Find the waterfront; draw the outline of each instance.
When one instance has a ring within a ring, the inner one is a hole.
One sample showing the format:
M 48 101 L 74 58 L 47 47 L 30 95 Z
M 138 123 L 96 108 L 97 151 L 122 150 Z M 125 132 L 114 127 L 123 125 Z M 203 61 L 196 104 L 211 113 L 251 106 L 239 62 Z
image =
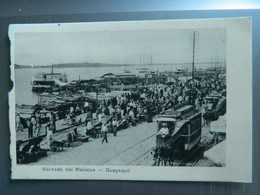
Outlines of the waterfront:
M 51 73 L 51 68 L 23 68 L 19 69 L 15 69 L 15 86 L 16 100 L 16 104 L 21 105 L 21 104 L 30 105 L 34 105 L 38 103 L 38 94 L 32 92 L 32 88 L 31 83 L 33 76 L 37 74 L 42 72 L 47 73 Z M 68 76 L 68 81 L 83 79 L 94 79 L 99 77 L 107 73 L 122 74 L 126 69 L 130 71 L 134 74 L 138 75 L 138 71 L 139 65 L 134 66 L 121 66 L 99 67 L 86 67 L 64 68 L 54 68 L 54 72 L 65 74 Z M 187 69 L 185 68 L 190 68 L 190 65 L 179 65 L 154 65 L 150 66 L 148 65 L 143 67 L 147 68 L 151 71 L 156 71 L 160 70 L 160 72 L 165 71 L 175 71 L 180 68 Z
M 40 159 L 39 162 L 49 162 L 46 158 L 56 162 L 56 158 L 64 158 L 64 163 L 72 164 L 78 161 L 87 164 L 94 165 L 95 163 L 99 165 L 107 164 L 112 165 L 153 165 L 153 159 L 151 152 L 156 152 L 153 148 L 157 147 L 157 125 L 155 122 L 151 123 L 151 119 L 159 114 L 164 114 L 168 111 L 175 111 L 180 113 L 185 118 L 176 118 L 176 127 L 173 132 L 183 132 L 185 129 L 180 127 L 185 124 L 196 123 L 196 126 L 190 126 L 197 132 L 189 142 L 191 148 L 200 143 L 204 146 L 202 152 L 212 146 L 212 142 L 219 142 L 209 133 L 210 129 L 203 127 L 201 133 L 201 126 L 209 126 L 212 119 L 212 124 L 219 119 L 219 115 L 223 115 L 225 111 L 224 97 L 218 98 L 218 102 L 208 102 L 217 110 L 212 113 L 210 118 L 206 118 L 206 113 L 203 113 L 203 108 L 211 106 L 207 104 L 209 94 L 213 92 L 221 94 L 225 87 L 225 77 L 213 75 L 208 76 L 191 80 L 186 82 L 176 79 L 169 85 L 160 85 L 146 86 L 145 91 L 137 91 L 113 96 L 99 103 L 94 110 L 89 104 L 86 108 L 84 101 L 62 110 L 58 110 L 55 115 L 59 115 L 63 112 L 67 113 L 65 118 L 59 118 L 59 120 L 54 120 L 53 111 L 48 120 L 53 133 L 52 139 L 61 143 L 71 142 L 67 135 L 77 136 L 73 131 L 75 126 L 78 126 L 78 132 L 80 136 L 91 135 L 89 143 L 83 143 L 79 142 L 71 144 L 76 144 L 60 153 L 54 152 L 48 153 L 49 157 Z M 118 120 L 118 123 L 123 124 L 124 128 L 118 132 L 118 136 L 114 137 L 109 133 L 107 146 L 110 147 L 106 154 L 102 154 L 100 159 L 99 155 L 103 150 L 100 141 L 96 136 L 100 136 L 100 131 L 95 127 L 88 130 L 89 123 L 94 123 L 94 126 L 108 124 L 110 132 L 114 132 L 112 119 Z M 42 134 L 38 134 L 36 130 L 38 126 L 35 122 L 34 131 L 30 137 L 29 133 L 29 145 L 31 138 L 40 136 L 44 138 L 41 144 L 41 148 L 47 150 L 51 147 L 48 136 L 49 131 L 44 130 L 47 123 L 43 124 L 39 129 Z M 18 131 L 16 136 L 18 141 L 27 142 L 27 130 L 25 127 L 24 131 Z M 88 150 L 86 155 L 81 154 L 79 158 L 73 157 L 79 153 L 82 153 L 81 149 L 76 149 L 87 147 L 88 144 Z M 223 125 L 217 125 L 217 131 L 225 131 L 225 121 L 221 120 Z M 42 118 L 36 111 L 29 120 L 33 123 L 33 118 Z M 171 162 L 171 167 L 182 163 Z M 202 154 L 198 154 L 197 160 L 200 160 Z M 91 131 L 97 133 L 91 134 L 87 134 Z M 57 160 L 57 164 L 61 163 L 61 160 Z M 171 128 L 170 122 L 166 124 Z M 165 117 L 166 120 L 171 121 L 169 118 Z M 74 154 L 74 150 L 80 150 Z M 214 101 L 217 99 L 215 94 Z M 192 166 L 195 163 L 191 161 Z M 209 166 L 206 162 L 205 166 Z M 195 95 L 194 90 L 197 91 Z M 203 121 L 201 122 L 203 116 Z
M 51 68 L 24 68 L 22 69 L 16 69 L 15 78 L 16 105 L 17 104 L 19 105 L 23 104 L 28 105 L 33 105 L 38 103 L 38 94 L 32 92 L 32 88 L 31 83 L 33 76 L 37 74 L 42 72 L 46 73 L 51 72 Z M 87 79 L 94 79 L 97 77 L 101 76 L 106 73 L 111 72 L 119 73 L 123 71 L 125 67 L 119 66 L 121 67 L 103 67 L 95 68 L 97 67 L 79 68 L 58 68 L 54 69 L 54 72 L 65 73 L 68 77 L 68 81 L 71 82 L 72 80 Z
M 208 127 L 226 113 L 226 76 L 225 65 L 206 68 L 212 64 L 208 63 L 200 70 L 200 65 L 196 63 L 197 72 L 194 68 L 194 63 L 174 65 L 154 65 L 140 67 L 136 65 L 126 66 L 106 65 L 106 66 L 67 68 L 52 68 L 48 75 L 48 68 L 16 68 L 15 84 L 17 111 L 16 119 L 17 159 L 17 163 L 43 163 L 49 159 L 54 163 L 93 165 L 140 165 L 186 166 L 192 166 L 202 158 L 204 152 L 225 138 L 225 134 L 219 137 L 217 132 L 212 132 Z M 44 94 L 40 95 L 32 92 L 31 85 L 31 78 L 42 72 L 46 73 L 33 81 L 34 89 Z M 63 83 L 59 78 L 54 77 L 55 73 L 65 74 Z M 226 131 L 225 127 L 217 125 L 217 130 Z M 159 116 L 158 125 L 153 121 Z M 104 136 L 104 139 L 100 142 L 99 136 Z M 82 147 L 86 151 L 86 155 L 82 153 Z M 212 161 L 210 165 L 205 162 L 205 166 L 212 166 Z M 195 40 L 195 32 L 192 39 Z M 60 149 L 63 153 L 57 153 Z M 64 146 L 68 147 L 63 151 Z M 49 157 L 39 159 L 44 156 Z

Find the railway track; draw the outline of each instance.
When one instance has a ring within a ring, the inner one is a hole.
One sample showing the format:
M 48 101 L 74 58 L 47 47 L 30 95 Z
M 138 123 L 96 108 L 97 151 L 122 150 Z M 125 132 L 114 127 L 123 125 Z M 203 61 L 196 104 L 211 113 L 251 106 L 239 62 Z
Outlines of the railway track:
M 142 158 L 144 156 L 150 152 L 152 152 L 152 149 L 150 149 L 148 150 L 137 157 L 129 163 L 126 165 L 130 165 L 135 163 L 133 162 L 138 162 L 138 160 Z M 140 165 L 140 162 L 136 164 L 136 165 Z
M 208 142 L 202 142 L 197 148 L 193 150 L 191 154 L 184 159 L 179 161 L 175 161 L 172 166 L 189 166 L 193 167 L 197 165 L 197 164 L 201 159 L 203 156 L 204 151 L 205 151 L 210 148 L 207 143 Z M 141 158 L 144 157 L 148 154 L 152 152 L 152 148 L 148 150 L 137 156 L 137 157 L 127 164 L 128 165 L 140 165 L 140 160 L 144 160 Z M 151 164 L 145 164 L 148 165 L 153 165 L 154 161 L 155 160 L 151 160 Z M 153 159 L 152 154 L 150 155 L 151 159 Z M 136 147 L 139 143 L 135 145 Z M 171 165 L 166 165 L 169 166 Z
M 151 135 L 150 136 L 143 139 L 137 143 L 126 149 L 110 158 L 100 164 L 101 165 L 114 163 L 112 162 L 115 161 L 118 159 L 123 158 L 124 154 L 126 157 L 128 154 L 132 154 L 132 155 L 136 153 L 138 155 L 134 155 L 134 160 L 129 161 L 131 162 L 126 162 L 127 165 L 131 165 L 132 164 L 136 161 L 151 151 L 152 151 L 152 148 L 146 149 L 145 150 L 145 152 L 143 152 L 140 154 L 137 153 L 138 149 L 140 152 L 141 148 L 145 148 L 145 145 L 147 143 L 158 133 L 155 133 Z
M 152 154 L 149 154 L 153 151 L 152 147 L 146 147 L 147 143 L 151 142 L 151 139 L 158 133 L 153 133 L 153 134 L 141 140 L 135 144 L 127 148 L 121 152 L 104 161 L 100 163 L 100 165 L 113 164 L 118 161 L 119 161 L 125 157 L 130 155 L 134 157 L 132 158 L 126 158 L 125 165 L 130 166 L 132 165 L 135 166 L 141 165 L 152 166 L 154 162 Z M 210 147 L 208 147 L 206 142 L 202 142 L 199 146 L 194 149 L 184 160 L 179 161 L 175 160 L 172 166 L 196 166 L 196 165 L 203 156 L 203 152 L 207 150 Z M 145 157 L 147 162 L 143 162 Z M 166 165 L 169 166 L 171 165 Z
M 174 160 L 171 165 L 168 161 L 166 164 L 167 165 L 161 165 L 162 163 L 160 162 L 158 166 L 188 166 L 192 167 L 196 166 L 199 161 L 200 161 L 203 156 L 204 151 L 205 151 L 210 148 L 207 143 L 206 141 L 205 141 L 201 143 L 193 150 L 192 150 L 188 156 L 181 160 Z M 152 165 L 155 166 L 157 165 Z
M 193 167 L 196 166 L 199 161 L 203 156 L 204 151 L 206 151 L 209 147 L 206 141 L 205 141 L 201 143 L 192 151 L 191 152 L 187 157 L 180 162 L 177 166 L 189 166 Z

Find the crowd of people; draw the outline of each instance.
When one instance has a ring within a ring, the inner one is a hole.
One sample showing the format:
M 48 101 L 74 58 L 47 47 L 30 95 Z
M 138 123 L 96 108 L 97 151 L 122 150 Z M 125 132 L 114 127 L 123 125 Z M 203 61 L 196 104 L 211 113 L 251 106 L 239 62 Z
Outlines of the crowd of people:
M 88 113 L 86 120 L 86 131 L 91 135 L 93 134 L 92 130 L 94 125 L 93 121 L 96 117 L 101 126 L 104 124 L 109 127 L 115 136 L 119 126 L 123 124 L 127 125 L 130 123 L 134 125 L 144 120 L 151 123 L 153 115 L 165 112 L 165 111 L 173 108 L 173 106 L 184 102 L 194 105 L 198 109 L 202 111 L 202 114 L 205 114 L 207 110 L 212 110 L 212 102 L 206 102 L 204 98 L 209 94 L 214 93 L 218 93 L 226 88 L 225 76 L 207 76 L 199 79 L 195 79 L 187 81 L 177 80 L 168 84 L 161 84 L 148 87 L 144 90 L 133 92 L 128 92 L 121 95 L 113 97 L 114 98 L 104 100 L 97 108 L 94 112 L 90 104 L 86 109 Z M 206 121 L 202 124 L 205 125 Z
M 115 137 L 117 135 L 117 131 L 121 128 L 126 127 L 130 124 L 135 125 L 145 120 L 148 122 L 152 122 L 152 117 L 157 114 L 165 112 L 167 110 L 172 109 L 174 105 L 181 103 L 186 102 L 195 106 L 202 111 L 202 114 L 206 112 L 212 105 L 204 100 L 205 96 L 214 92 L 220 92 L 226 88 L 226 83 L 225 76 L 221 75 L 212 75 L 186 81 L 177 79 L 168 83 L 149 86 L 145 89 L 133 92 L 127 92 L 102 101 L 95 105 L 92 103 L 87 101 L 70 107 L 67 111 L 67 118 L 70 126 L 74 123 L 79 115 L 86 113 L 86 118 L 84 122 L 86 126 L 86 134 L 96 138 L 98 133 L 95 127 L 100 126 L 99 130 L 104 133 L 104 138 L 102 142 L 107 141 L 107 133 L 111 131 Z M 40 114 L 36 111 L 27 122 L 28 132 L 28 137 L 32 138 L 35 131 L 35 136 L 39 136 L 41 132 Z M 49 131 L 56 132 L 56 123 L 57 117 L 54 113 L 50 113 L 48 124 L 46 127 L 46 132 L 49 137 L 53 137 Z M 20 116 L 17 114 L 17 128 L 20 127 Z

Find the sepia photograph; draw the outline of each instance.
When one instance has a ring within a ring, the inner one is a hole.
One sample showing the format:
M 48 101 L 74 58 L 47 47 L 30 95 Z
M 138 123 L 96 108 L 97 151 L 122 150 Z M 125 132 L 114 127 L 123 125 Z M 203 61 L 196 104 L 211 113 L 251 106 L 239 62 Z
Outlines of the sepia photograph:
M 179 21 L 158 21 L 64 24 L 48 24 L 14 25 L 9 34 L 11 41 L 11 67 L 14 86 L 10 99 L 11 129 L 11 152 L 13 172 L 32 167 L 40 167 L 38 173 L 53 174 L 73 173 L 78 179 L 77 173 L 86 173 L 100 172 L 100 174 L 124 174 L 117 179 L 136 179 L 128 174 L 138 174 L 139 169 L 157 173 L 163 168 L 165 172 L 184 168 L 213 168 L 225 170 L 230 167 L 228 154 L 235 149 L 227 143 L 233 143 L 231 136 L 237 137 L 232 130 L 232 113 L 229 109 L 235 99 L 228 99 L 237 96 L 231 94 L 240 92 L 230 86 L 227 80 L 233 81 L 241 69 L 237 63 L 237 67 L 230 77 L 228 71 L 232 69 L 229 55 L 233 55 L 228 44 L 230 37 L 228 26 L 233 20 L 213 20 L 212 26 L 210 20 L 196 20 L 183 22 Z M 172 180 L 190 180 L 193 176 L 176 174 Z M 106 177 L 98 177 L 85 175 L 86 179 L 106 179 Z M 247 51 L 238 51 L 245 53 L 242 57 L 250 62 L 250 55 L 246 56 Z M 250 32 L 246 43 L 250 46 Z M 164 178 L 158 180 L 171 180 L 169 176 Z M 23 171 L 25 176 L 29 176 L 30 172 Z M 246 131 L 251 132 L 250 125 Z M 135 178 L 143 179 L 143 175 Z M 242 25 L 246 19 L 241 19 Z M 245 111 L 251 111 L 248 106 Z M 153 181 L 157 176 L 151 176 Z M 249 85 L 245 80 L 244 85 Z

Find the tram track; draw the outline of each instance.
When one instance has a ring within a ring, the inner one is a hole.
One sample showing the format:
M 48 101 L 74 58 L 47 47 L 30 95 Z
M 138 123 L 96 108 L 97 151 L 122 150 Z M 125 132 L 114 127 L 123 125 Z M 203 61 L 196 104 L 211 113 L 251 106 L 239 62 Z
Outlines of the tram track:
M 168 166 L 184 166 L 195 167 L 201 159 L 203 157 L 203 153 L 207 150 L 211 148 L 206 141 L 204 141 L 188 156 L 184 159 L 179 161 L 175 161 L 174 164 L 175 165 L 165 165 Z M 148 150 L 139 155 L 133 160 L 127 164 L 128 166 L 132 164 L 140 159 L 153 150 L 152 149 L 152 148 Z M 150 162 L 153 163 L 153 161 Z M 138 145 L 137 143 L 136 145 Z M 139 165 L 138 163 L 137 165 Z
M 188 166 L 195 167 L 199 161 L 200 161 L 203 156 L 203 154 L 206 150 L 210 148 L 207 144 L 206 140 L 205 142 L 201 143 L 189 156 L 182 160 L 174 162 L 174 165 L 165 165 L 168 166 Z M 127 163 L 127 166 L 132 165 L 137 161 L 143 157 L 147 154 L 153 151 L 151 147 L 148 151 L 147 149 L 146 151 L 139 155 L 134 159 L 131 162 Z M 150 138 L 156 134 L 154 134 L 148 137 L 149 138 L 144 139 L 133 146 L 129 148 L 117 155 L 113 157 L 106 161 L 107 162 L 108 162 L 114 158 L 115 158 L 121 155 L 126 152 L 142 143 L 146 140 Z M 139 164 L 135 164 L 138 165 L 141 163 L 139 161 Z M 150 162 L 153 163 L 153 161 Z
M 137 143 L 126 149 L 110 158 L 100 164 L 101 165 L 103 165 L 119 157 L 124 154 L 125 154 L 136 147 L 140 146 L 143 143 L 147 141 L 157 134 L 158 133 L 155 133 L 143 139 Z M 139 159 L 153 149 L 151 147 L 150 149 L 145 151 L 145 152 L 140 155 L 138 155 L 135 159 L 128 163 L 126 164 L 129 165 Z
M 149 149 L 149 150 L 143 153 L 129 163 L 126 165 L 130 165 L 141 158 L 142 157 L 144 156 L 148 153 L 152 151 L 152 149 Z M 138 163 L 137 165 L 139 165 Z
M 196 148 L 186 157 L 184 159 L 178 160 L 174 160 L 171 165 L 169 163 L 165 165 L 156 165 L 158 166 L 176 166 L 174 167 L 182 166 L 186 166 L 193 167 L 197 165 L 197 164 L 203 156 L 204 151 L 205 151 L 210 148 L 207 146 L 207 142 L 206 141 L 202 143 Z
M 196 166 L 199 161 L 203 156 L 204 151 L 206 151 L 209 147 L 207 146 L 207 142 L 205 141 L 201 143 L 192 153 L 181 162 L 178 166 L 186 166 L 189 162 L 190 164 L 189 166 L 193 167 Z

